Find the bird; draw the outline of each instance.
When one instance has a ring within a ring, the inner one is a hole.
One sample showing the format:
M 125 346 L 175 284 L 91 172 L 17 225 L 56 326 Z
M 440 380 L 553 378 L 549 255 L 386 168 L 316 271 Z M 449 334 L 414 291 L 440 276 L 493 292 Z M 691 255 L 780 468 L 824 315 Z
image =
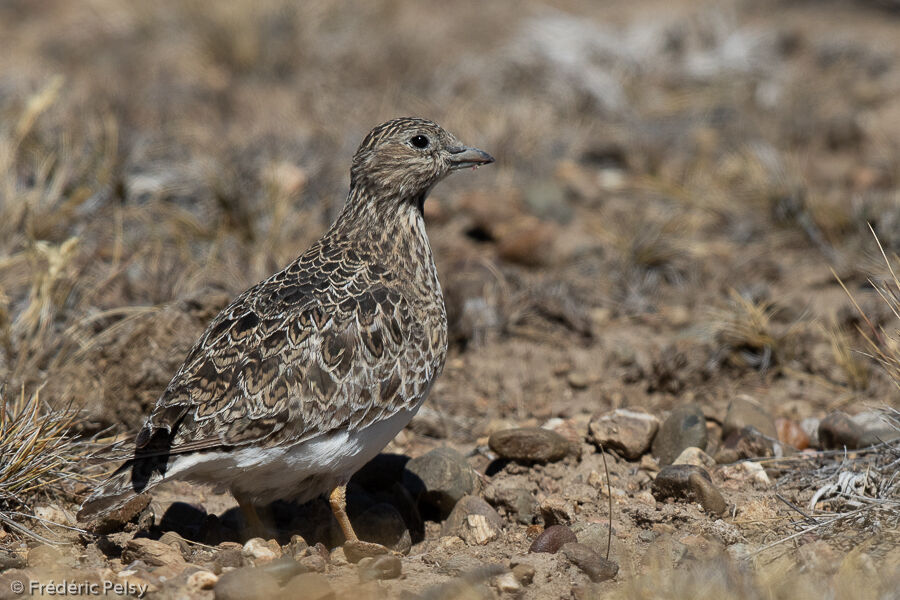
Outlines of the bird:
M 341 212 L 324 234 L 288 266 L 240 294 L 211 321 L 171 380 L 137 434 L 123 464 L 85 500 L 77 516 L 82 521 L 115 511 L 162 482 L 176 479 L 212 485 L 216 490 L 232 492 L 251 527 L 263 527 L 255 508 L 279 499 L 304 502 L 326 495 L 349 548 L 359 555 L 383 553 L 382 546 L 359 540 L 346 512 L 346 487 L 352 475 L 374 457 L 411 421 L 441 373 L 447 354 L 447 319 L 442 290 L 425 226 L 424 203 L 431 189 L 451 172 L 495 162 L 486 151 L 467 146 L 432 120 L 404 116 L 376 126 L 365 136 L 351 162 L 349 191 Z

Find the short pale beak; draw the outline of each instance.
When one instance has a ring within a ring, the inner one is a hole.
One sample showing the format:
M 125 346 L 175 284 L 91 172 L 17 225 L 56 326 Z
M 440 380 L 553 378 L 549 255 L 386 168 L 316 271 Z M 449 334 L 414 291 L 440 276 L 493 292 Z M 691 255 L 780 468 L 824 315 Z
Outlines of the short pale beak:
M 494 162 L 494 158 L 487 153 L 479 149 L 470 147 L 454 147 L 448 149 L 450 156 L 451 171 L 471 167 L 476 167 Z

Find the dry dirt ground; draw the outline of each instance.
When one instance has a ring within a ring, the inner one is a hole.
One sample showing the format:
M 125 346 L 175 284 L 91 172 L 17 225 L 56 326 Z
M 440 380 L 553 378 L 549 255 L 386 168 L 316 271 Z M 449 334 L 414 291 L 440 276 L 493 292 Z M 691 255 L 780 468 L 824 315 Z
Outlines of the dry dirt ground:
M 79 407 L 78 434 L 109 436 L 134 432 L 205 325 L 235 294 L 289 262 L 323 231 L 342 205 L 352 151 L 372 125 L 401 114 L 425 115 L 498 158 L 495 165 L 442 183 L 425 207 L 450 315 L 452 344 L 445 370 L 419 417 L 390 444 L 377 475 L 358 484 L 354 521 L 373 503 L 387 503 L 403 516 L 411 545 L 399 577 L 374 581 L 340 555 L 290 546 L 291 528 L 331 551 L 341 540 L 323 504 L 273 507 L 284 551 L 323 576 L 337 597 L 763 597 L 898 597 L 897 487 L 889 488 L 897 464 L 869 453 L 764 461 L 769 485 L 717 465 L 708 468 L 729 509 L 719 516 L 685 499 L 661 500 L 651 492 L 659 466 L 649 453 L 630 461 L 608 452 L 606 469 L 589 434 L 589 422 L 617 408 L 639 408 L 663 420 L 675 408 L 697 403 L 706 417 L 709 456 L 717 454 L 730 401 L 748 395 L 784 428 L 817 430 L 817 418 L 900 407 L 900 392 L 862 334 L 888 349 L 900 322 L 874 288 L 887 271 L 870 226 L 890 257 L 900 250 L 900 12 L 889 2 L 728 1 L 724 2 L 377 2 L 255 2 L 6 0 L 0 4 L 0 371 L 4 398 L 33 395 L 54 408 Z M 155 565 L 133 542 L 178 531 L 181 557 L 216 576 L 267 558 L 233 556 L 239 521 L 232 498 L 182 484 L 161 489 L 137 523 L 99 537 L 16 518 L 43 536 L 68 542 L 50 551 L 9 523 L 0 525 L 1 578 L 83 577 L 150 582 L 158 598 L 233 597 L 170 557 Z M 419 502 L 403 484 L 403 462 L 445 445 L 458 451 L 478 474 L 472 491 L 498 510 L 497 534 L 488 541 L 446 529 L 446 515 Z M 798 533 L 853 505 L 807 508 L 813 493 L 841 469 L 887 468 L 882 491 L 892 489 L 894 513 L 871 514 Z M 616 578 L 594 583 L 571 556 L 527 553 L 535 537 L 556 518 L 597 555 L 605 555 L 610 493 Z M 546 463 L 502 462 L 487 441 L 496 431 L 546 425 L 572 438 L 567 457 Z M 15 500 L 0 495 L 0 509 L 68 521 L 91 484 L 64 482 Z M 518 513 L 499 497 L 523 489 L 534 504 Z M 317 579 L 308 590 L 284 585 L 275 594 L 311 598 Z M 839 276 L 868 318 L 853 307 Z M 512 579 L 496 574 L 523 563 Z

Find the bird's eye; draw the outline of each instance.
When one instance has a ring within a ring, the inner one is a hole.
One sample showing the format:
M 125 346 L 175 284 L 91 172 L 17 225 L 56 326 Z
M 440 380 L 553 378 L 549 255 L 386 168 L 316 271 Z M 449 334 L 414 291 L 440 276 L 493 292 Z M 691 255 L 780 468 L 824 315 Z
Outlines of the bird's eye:
M 422 135 L 416 135 L 410 139 L 410 143 L 415 147 L 421 149 L 426 148 L 429 144 L 429 140 L 426 136 Z

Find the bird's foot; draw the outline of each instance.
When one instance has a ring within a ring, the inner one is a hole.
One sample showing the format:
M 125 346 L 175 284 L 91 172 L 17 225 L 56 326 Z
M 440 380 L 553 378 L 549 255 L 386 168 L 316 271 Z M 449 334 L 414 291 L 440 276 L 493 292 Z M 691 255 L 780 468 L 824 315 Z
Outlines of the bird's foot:
M 345 542 L 343 547 L 345 555 L 348 561 L 352 563 L 356 563 L 367 557 L 374 557 L 382 555 L 392 555 L 400 557 L 402 554 L 379 544 L 357 540 L 351 540 Z

